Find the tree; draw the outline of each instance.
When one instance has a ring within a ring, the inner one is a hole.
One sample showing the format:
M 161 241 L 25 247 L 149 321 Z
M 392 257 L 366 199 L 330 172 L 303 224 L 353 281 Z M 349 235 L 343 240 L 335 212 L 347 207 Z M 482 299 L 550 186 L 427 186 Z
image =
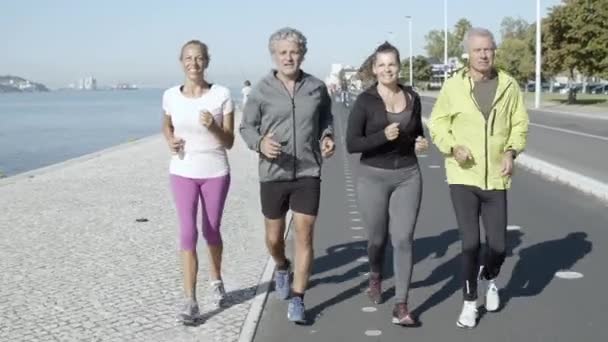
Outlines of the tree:
M 535 29 L 527 22 L 520 18 L 505 17 L 501 23 L 501 43 L 498 47 L 496 58 L 496 65 L 510 74 L 521 84 L 525 84 L 529 79 L 533 77 L 535 64 L 534 56 L 535 42 Z
M 463 18 L 457 22 L 454 28 L 454 32 L 448 32 L 448 57 L 456 57 L 461 58 L 464 51 L 463 48 L 463 42 L 464 36 L 469 29 L 471 29 L 472 25 L 468 20 Z M 427 56 L 431 58 L 443 61 L 444 57 L 444 30 L 432 30 L 425 36 L 426 44 L 425 48 L 427 52 Z
M 502 41 L 496 55 L 496 65 L 507 72 L 517 80 L 521 84 L 525 84 L 529 79 L 533 77 L 535 69 L 534 56 L 526 40 L 515 38 L 508 38 Z
M 426 44 L 425 48 L 427 52 L 427 56 L 442 61 L 444 58 L 444 30 L 432 30 L 425 36 Z
M 419 55 L 413 58 L 413 79 L 416 81 L 425 81 L 429 80 L 432 74 L 432 68 L 427 58 L 423 56 Z M 401 77 L 409 81 L 409 58 L 403 61 L 402 64 Z
M 543 42 L 543 50 L 544 64 L 551 73 L 556 74 L 563 71 L 567 71 L 571 80 L 574 80 L 575 70 L 586 76 L 603 75 L 608 75 L 608 0 L 562 0 L 564 4 L 551 8 L 548 18 L 542 24 Z M 574 103 L 576 99 L 576 92 L 571 88 L 568 98 L 568 103 Z
M 530 24 L 521 18 L 505 17 L 501 23 L 501 36 L 502 40 L 513 38 L 524 40 L 528 35 Z
M 454 33 L 455 38 L 454 36 L 455 41 L 462 43 L 466 34 L 472 27 L 472 25 L 470 21 L 464 18 L 462 18 L 455 24 Z

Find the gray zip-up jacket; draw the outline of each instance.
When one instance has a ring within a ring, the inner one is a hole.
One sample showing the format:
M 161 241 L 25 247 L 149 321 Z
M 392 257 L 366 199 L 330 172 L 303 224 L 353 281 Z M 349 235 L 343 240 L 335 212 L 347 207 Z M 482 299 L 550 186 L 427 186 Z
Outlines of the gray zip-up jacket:
M 320 147 L 320 141 L 327 136 L 333 136 L 333 116 L 331 112 L 331 102 L 325 83 L 311 75 L 302 72 L 295 85 L 295 90 L 293 99 L 284 85 L 275 75 L 276 71 L 272 71 L 253 87 L 243 110 L 243 115 L 239 130 L 242 137 L 249 148 L 259 153 L 259 177 L 261 182 L 285 180 L 294 180 L 305 177 L 320 177 L 322 162 Z M 273 160 L 266 158 L 260 151 L 260 143 L 263 137 L 272 131 L 273 139 L 282 145 L 281 153 L 279 157 Z

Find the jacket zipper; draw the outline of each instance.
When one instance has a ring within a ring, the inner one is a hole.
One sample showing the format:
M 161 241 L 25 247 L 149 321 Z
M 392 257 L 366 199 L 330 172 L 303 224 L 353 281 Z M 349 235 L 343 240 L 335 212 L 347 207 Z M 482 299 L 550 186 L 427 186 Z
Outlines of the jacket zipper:
M 292 122 L 293 144 L 293 163 L 292 176 L 292 180 L 296 180 L 297 171 L 296 173 L 297 163 L 297 155 L 296 134 L 296 130 L 295 107 L 295 98 L 296 84 L 294 84 L 293 91 L 293 96 L 285 85 L 281 80 L 282 87 L 286 90 L 291 102 L 292 112 Z
M 484 190 L 488 190 L 488 176 L 489 172 L 488 157 L 488 120 L 483 114 L 483 113 L 474 97 L 473 89 L 473 85 L 469 76 L 470 92 L 470 96 L 478 110 L 482 115 L 484 119 L 484 138 L 485 172 L 485 186 Z
M 485 189 L 488 189 L 488 183 L 489 165 L 488 159 L 489 161 L 488 140 L 488 119 L 484 117 L 485 124 L 484 137 L 485 161 Z M 494 102 L 491 107 L 491 111 L 493 110 L 494 114 L 491 121 L 490 130 L 490 136 L 493 136 L 495 118 L 496 116 L 496 109 L 494 108 L 496 105 L 502 98 L 508 89 L 510 88 L 511 84 L 509 84 L 502 92 L 498 98 Z M 470 95 L 474 103 L 479 111 L 482 112 L 477 102 L 474 97 L 473 90 L 473 85 L 469 76 L 470 91 Z
M 494 132 L 494 128 L 495 120 L 497 114 L 496 113 L 496 108 L 495 110 L 494 108 L 493 113 L 491 124 L 490 131 L 490 136 L 493 136 Z
M 294 94 L 291 98 L 292 108 L 292 120 L 293 142 L 293 170 L 292 177 L 295 181 L 297 173 L 296 171 L 297 165 L 297 151 L 296 128 L 295 107 L 295 88 L 294 90 Z

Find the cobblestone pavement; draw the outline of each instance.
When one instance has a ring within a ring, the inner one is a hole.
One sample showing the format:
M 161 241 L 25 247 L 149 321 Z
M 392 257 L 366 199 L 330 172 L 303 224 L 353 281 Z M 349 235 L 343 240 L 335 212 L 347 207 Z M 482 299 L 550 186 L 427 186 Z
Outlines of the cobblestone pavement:
M 198 292 L 205 323 L 197 327 L 185 327 L 175 322 L 175 314 L 182 297 L 176 215 L 168 185 L 168 151 L 162 138 L 158 136 L 131 143 L 49 169 L 5 179 L 0 182 L 0 270 L 0 341 L 236 341 L 267 259 L 263 237 L 262 219 L 259 210 L 257 171 L 257 157 L 246 148 L 238 136 L 231 152 L 232 182 L 223 222 L 224 256 L 224 281 L 230 296 L 228 308 L 218 310 L 210 309 L 206 250 L 199 234 L 200 266 Z M 146 218 L 148 222 L 135 222 L 139 218 Z

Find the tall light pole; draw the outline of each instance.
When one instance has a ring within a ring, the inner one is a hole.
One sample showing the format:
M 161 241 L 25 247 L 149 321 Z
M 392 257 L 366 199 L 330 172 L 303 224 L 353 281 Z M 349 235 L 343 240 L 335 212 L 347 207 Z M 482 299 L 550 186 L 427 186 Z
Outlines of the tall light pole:
M 444 83 L 447 79 L 448 72 L 447 68 L 448 62 L 448 33 L 447 28 L 448 30 L 447 19 L 448 15 L 447 14 L 447 0 L 444 0 Z
M 536 3 L 536 66 L 535 89 L 535 107 L 537 110 L 540 106 L 541 86 L 541 19 L 540 10 L 541 6 L 540 4 L 540 0 L 537 0 Z
M 406 16 L 406 18 L 410 20 L 408 24 L 409 28 L 409 82 L 410 86 L 414 87 L 413 80 L 413 50 L 412 45 L 413 47 L 412 36 L 412 16 Z

